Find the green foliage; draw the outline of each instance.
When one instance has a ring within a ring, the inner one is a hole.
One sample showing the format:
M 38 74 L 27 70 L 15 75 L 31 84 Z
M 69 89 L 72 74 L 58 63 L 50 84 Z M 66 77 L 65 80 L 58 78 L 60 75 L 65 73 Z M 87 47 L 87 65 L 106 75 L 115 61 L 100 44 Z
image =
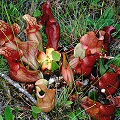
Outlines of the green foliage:
M 105 26 L 109 26 L 113 24 L 113 27 L 115 23 L 116 25 L 116 22 L 113 18 L 115 13 L 114 12 L 114 11 L 112 7 L 108 7 L 99 18 L 93 19 L 93 18 L 89 13 L 89 16 L 86 16 L 86 18 L 87 24 L 95 29 L 101 29 L 105 27 Z
M 1 54 L 0 57 L 0 71 L 6 73 L 4 72 L 8 73 L 9 69 L 9 66 L 7 61 Z M 3 66 L 4 66 L 4 67 L 3 68 Z
M 63 87 L 63 88 L 59 96 L 58 96 L 56 105 L 57 107 L 64 106 L 65 106 L 66 102 L 67 103 L 69 96 L 69 90 L 67 88 Z M 68 101 L 68 103 L 69 103 L 69 102 Z M 70 103 L 71 103 L 71 102 L 70 101 Z
M 14 4 L 10 3 L 9 6 L 10 10 L 9 8 L 8 14 L 11 13 L 12 13 L 13 16 L 17 18 L 19 17 L 19 13 L 17 9 Z
M 66 101 L 65 104 L 66 106 L 70 106 L 74 103 L 71 101 Z
M 105 65 L 106 69 L 107 68 L 111 65 L 109 64 L 113 64 L 119 67 L 120 67 L 120 54 L 119 54 L 112 59 L 108 61 Z
M 117 38 L 120 39 L 120 33 L 119 35 L 120 29 L 120 24 L 118 23 L 115 24 L 116 32 L 112 35 L 116 36 L 117 34 Z
M 3 115 L 0 115 L 0 120 L 16 120 L 17 119 L 22 120 L 24 119 L 20 116 L 22 115 L 18 115 L 21 113 L 19 113 L 19 109 L 17 108 L 13 108 L 9 106 L 6 106 L 5 110 Z
M 100 74 L 103 75 L 104 75 L 107 70 L 110 72 L 113 72 L 113 69 L 111 68 L 109 68 L 111 64 L 115 64 L 113 65 L 120 67 L 120 54 L 119 54 L 113 58 L 106 63 L 105 65 L 104 61 L 105 60 L 101 58 L 99 61 L 100 67 L 99 65 Z
M 52 66 L 52 71 L 54 71 L 60 68 L 60 67 L 57 62 L 60 61 L 60 53 L 59 53 L 56 51 L 52 51 L 52 59 L 53 57 Z
M 70 115 L 70 120 L 78 120 L 77 117 L 74 112 L 71 112 Z
M 79 38 L 87 32 L 91 30 L 100 29 L 101 29 L 106 26 L 111 25 L 115 26 L 117 30 L 113 35 L 118 37 L 116 38 L 120 38 L 119 31 L 120 33 L 120 24 L 118 24 L 118 22 L 116 12 L 112 0 L 110 4 L 106 4 L 105 1 L 95 0 L 89 0 L 85 1 L 81 0 L 74 1 L 76 0 L 63 0 L 60 4 L 56 2 L 53 2 L 52 8 L 55 16 L 60 25 L 61 29 L 61 40 L 66 46 L 72 43 L 70 42 L 76 40 Z M 24 14 L 28 14 L 30 9 L 32 0 L 28 1 L 28 7 L 25 0 L 16 0 L 18 4 L 16 4 L 12 1 L 8 0 L 10 4 L 5 0 L 1 0 L 0 3 L 0 9 L 1 13 L 0 17 L 4 20 L 5 20 L 11 24 L 15 22 L 20 23 L 22 23 L 22 28 L 23 26 L 23 22 L 21 18 Z M 83 115 L 83 110 L 79 109 L 77 110 L 73 110 L 70 107 L 72 103 L 73 102 L 69 100 L 69 92 L 68 88 L 63 88 L 63 89 L 58 97 L 57 104 L 56 108 L 61 109 L 65 107 L 65 108 L 69 108 L 68 117 L 71 120 L 82 120 L 82 119 L 86 120 L 87 118 L 86 114 L 84 113 Z M 118 66 L 120 67 L 120 57 L 119 55 L 114 58 L 115 59 L 110 60 L 107 64 L 104 64 L 103 58 L 99 61 L 100 65 L 100 74 L 103 75 L 108 69 L 110 64 L 113 63 Z M 19 111 L 18 109 L 14 109 L 9 106 L 7 106 L 5 110 L 5 114 L 1 116 L 0 114 L 0 120 L 3 120 L 3 116 L 7 120 L 21 119 L 22 120 L 22 117 L 18 116 L 16 118 L 13 114 L 13 109 L 17 114 Z M 57 52 L 53 52 L 52 55 L 53 59 L 52 66 L 52 71 L 56 71 L 55 70 L 60 68 L 58 61 L 60 61 L 60 56 Z M 38 5 L 33 13 L 33 17 L 38 17 L 42 15 L 41 9 L 39 9 L 41 5 L 41 3 L 45 2 L 45 0 L 35 0 L 34 2 L 40 3 L 40 6 L 38 3 Z M 6 59 L 0 56 L 0 71 L 8 71 L 9 67 L 8 67 Z M 35 119 L 39 118 L 38 117 L 38 114 L 41 113 L 41 110 L 35 106 L 32 106 L 32 114 Z M 42 32 L 43 40 L 47 42 L 47 38 L 45 34 L 44 33 L 45 29 L 42 29 Z M 94 99 L 96 98 L 94 93 L 92 92 L 91 91 L 90 96 Z M 120 110 L 118 110 L 117 109 L 116 116 L 120 116 Z M 79 54 L 78 50 L 76 54 Z
M 42 112 L 41 111 L 41 109 L 35 106 L 32 106 L 31 108 L 33 112 L 38 113 Z
M 52 57 L 54 61 L 60 61 L 60 53 L 59 53 L 56 51 L 52 51 Z
M 6 120 L 14 120 L 15 117 L 12 112 L 14 110 L 9 106 L 7 106 L 4 113 L 5 117 Z
M 32 110 L 32 114 L 34 118 L 38 118 L 38 114 L 41 113 L 41 109 L 35 106 L 33 106 L 31 108 Z
M 120 115 L 120 109 L 117 109 L 116 112 L 115 116 L 119 117 Z
M 91 99 L 96 101 L 98 97 L 98 95 L 96 91 L 89 91 L 88 95 L 89 99 L 90 97 Z
M 52 72 L 60 68 L 60 67 L 57 63 L 56 61 L 52 61 Z
M 61 115 L 58 116 L 60 116 L 60 119 L 71 120 L 87 120 L 88 116 L 89 117 L 85 112 L 85 111 L 81 109 L 79 105 L 81 103 L 79 102 L 75 104 L 77 104 L 75 108 L 77 109 L 72 108 L 74 109 L 71 109 L 71 105 L 76 103 L 73 103 L 70 99 L 69 101 L 70 93 L 69 95 L 70 90 L 67 88 L 63 87 L 63 88 L 60 94 L 58 95 L 57 100 L 56 107 L 56 111 L 60 111 L 61 111 L 62 108 L 62 111 Z M 59 115 L 60 113 L 58 112 Z
M 101 58 L 99 61 L 100 66 L 99 67 L 100 72 L 101 76 L 104 75 L 107 69 L 105 67 L 104 63 L 104 59 Z
M 3 120 L 3 118 L 1 114 L 0 116 L 0 120 Z
M 42 14 L 40 10 L 38 9 L 37 8 L 33 15 L 35 17 L 40 17 Z
M 20 16 L 20 15 L 19 11 L 15 5 L 11 3 L 10 3 L 8 6 L 6 2 L 2 2 L 2 17 L 3 19 L 7 19 L 7 20 L 9 23 L 13 23 L 17 21 L 19 16 Z
M 85 111 L 81 109 L 77 109 L 77 110 L 70 113 L 69 116 L 69 120 L 85 120 L 89 117 L 85 114 Z
M 77 118 L 81 119 L 85 119 L 83 120 L 87 119 L 88 116 L 86 115 L 84 110 L 80 109 L 78 109 L 77 111 L 76 109 L 76 114 Z

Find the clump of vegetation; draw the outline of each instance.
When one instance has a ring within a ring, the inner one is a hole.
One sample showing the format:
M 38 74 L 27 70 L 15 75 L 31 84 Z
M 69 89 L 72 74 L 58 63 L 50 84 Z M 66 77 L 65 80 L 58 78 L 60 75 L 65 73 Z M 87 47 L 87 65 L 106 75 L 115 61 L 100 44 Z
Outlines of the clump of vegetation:
M 119 93 L 120 58 L 119 51 L 120 51 L 119 44 L 120 33 L 119 14 L 119 5 L 112 1 L 89 0 L 87 1 L 77 0 L 79 1 L 67 0 L 63 1 L 59 0 L 53 1 L 30 1 L 20 0 L 6 1 L 2 0 L 0 3 L 0 10 L 2 14 L 0 16 L 0 55 L 0 77 L 1 75 L 0 91 L 1 95 L 0 100 L 0 111 L 0 119 L 12 120 L 17 119 L 37 119 L 50 119 L 57 120 L 55 119 L 85 120 L 89 120 L 92 118 L 96 120 L 101 119 L 101 120 L 106 119 L 113 120 L 115 117 L 119 117 L 119 102 L 120 98 Z

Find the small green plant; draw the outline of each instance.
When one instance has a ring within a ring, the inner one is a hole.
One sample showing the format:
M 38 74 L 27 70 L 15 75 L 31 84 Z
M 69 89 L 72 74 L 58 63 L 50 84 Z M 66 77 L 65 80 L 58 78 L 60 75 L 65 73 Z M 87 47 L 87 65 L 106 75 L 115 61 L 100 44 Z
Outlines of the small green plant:
M 1 114 L 0 116 L 0 120 L 3 120 L 3 118 Z
M 117 109 L 115 116 L 119 117 L 120 115 L 120 109 Z
M 33 106 L 31 108 L 32 110 L 32 114 L 34 118 L 38 118 L 38 114 L 41 113 L 41 109 L 35 106 Z
M 9 70 L 9 66 L 7 61 L 4 57 L 0 55 L 0 71 L 4 72 L 8 72 Z M 4 66 L 4 67 L 3 68 L 3 66 Z
M 52 71 L 54 71 L 60 68 L 60 67 L 57 62 L 60 61 L 60 54 L 58 52 L 54 51 L 52 51 L 52 59 L 53 57 L 52 66 Z
M 38 9 L 36 9 L 36 10 L 33 14 L 34 17 L 38 17 L 42 15 L 41 11 Z
M 5 119 L 6 120 L 14 120 L 15 118 L 15 117 L 12 112 L 13 112 L 13 109 L 9 106 L 7 106 L 4 113 Z
M 69 94 L 69 90 L 68 89 L 64 87 L 59 96 L 56 97 L 58 97 L 57 100 L 56 106 L 59 108 L 60 106 L 64 107 L 63 106 L 67 105 L 67 106 L 72 104 L 72 101 L 69 101 L 68 103 L 68 99 L 70 95 Z
M 19 113 L 19 109 L 17 108 L 12 108 L 12 107 L 8 105 L 8 107 L 7 105 L 4 112 L 1 116 L 0 114 L 0 120 L 13 120 L 17 119 L 22 120 L 23 119 Z
M 79 110 L 74 111 L 69 114 L 69 120 L 85 120 L 89 117 L 88 116 L 86 113 L 85 115 L 85 111 L 81 109 L 77 109 Z

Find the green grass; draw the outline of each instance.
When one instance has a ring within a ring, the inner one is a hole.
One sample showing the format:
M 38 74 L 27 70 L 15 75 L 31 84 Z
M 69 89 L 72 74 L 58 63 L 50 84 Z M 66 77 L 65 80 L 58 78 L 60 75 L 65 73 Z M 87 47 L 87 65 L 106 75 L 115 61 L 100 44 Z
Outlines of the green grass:
M 65 41 L 66 42 L 77 40 L 79 38 L 87 32 L 90 31 L 99 30 L 105 27 L 105 26 L 112 25 L 116 27 L 117 25 L 117 31 L 116 35 L 120 29 L 120 25 L 118 25 L 118 9 L 115 5 L 114 0 L 113 2 L 109 2 L 109 1 L 105 3 L 104 1 L 96 0 L 89 0 L 85 1 L 81 0 L 76 1 L 72 0 L 68 0 L 70 1 L 61 2 L 61 4 L 57 3 L 54 3 L 54 7 L 53 8 L 54 14 L 57 18 L 58 22 L 60 23 L 61 29 L 61 40 Z
M 0 55 L 0 71 L 6 73 L 10 72 L 9 71 L 9 66 L 7 61 L 4 57 Z
M 117 14 L 120 14 L 119 1 L 115 3 L 115 1 L 105 0 L 107 1 L 95 0 L 59 0 L 54 2 L 52 2 L 52 7 L 53 13 L 55 17 L 60 25 L 61 29 L 61 37 L 60 44 L 64 44 L 66 46 L 65 47 L 69 45 L 80 38 L 83 35 L 89 31 L 99 30 L 105 27 L 106 26 L 111 25 L 116 26 L 117 30 L 114 34 L 115 39 L 116 38 L 120 38 L 119 31 L 120 33 L 119 15 Z M 0 18 L 11 24 L 15 22 L 17 22 L 21 27 L 21 29 L 22 33 L 25 28 L 25 22 L 22 18 L 23 15 L 26 14 L 34 15 L 37 9 L 41 11 L 41 7 L 45 0 L 27 0 L 6 0 L 1 0 L 0 3 Z M 50 113 L 49 112 L 49 116 L 54 118 L 54 120 L 58 119 L 73 120 L 85 120 L 89 119 L 89 117 L 79 106 L 79 101 L 76 102 L 76 106 L 73 108 L 70 107 L 71 103 L 69 100 L 70 91 L 65 88 L 63 88 L 62 92 L 58 95 L 58 99 L 57 104 L 54 111 Z M 8 73 L 9 68 L 6 60 L 1 56 L 0 57 L 0 72 L 7 71 Z M 43 41 L 45 42 L 47 41 L 47 37 L 45 36 L 44 27 L 42 31 Z M 29 111 L 29 114 L 31 114 L 31 111 Z M 21 117 L 22 120 L 25 117 Z M 20 37 L 24 39 L 21 35 Z

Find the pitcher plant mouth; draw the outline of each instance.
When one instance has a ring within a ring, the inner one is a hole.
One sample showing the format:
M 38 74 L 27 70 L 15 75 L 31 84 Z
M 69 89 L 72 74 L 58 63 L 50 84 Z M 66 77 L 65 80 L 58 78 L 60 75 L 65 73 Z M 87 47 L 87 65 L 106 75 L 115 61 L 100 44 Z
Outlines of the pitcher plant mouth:
M 39 97 L 37 98 L 41 98 L 41 99 L 45 97 L 45 92 L 41 90 L 37 85 L 36 87 L 36 92 L 37 90 L 36 95 Z
M 40 80 L 36 81 L 35 86 L 36 84 L 36 91 L 37 101 L 36 105 L 44 112 L 49 112 L 54 108 L 56 100 L 55 97 L 56 90 L 54 89 L 49 89 L 47 88 L 48 82 L 46 79 L 38 79 Z

